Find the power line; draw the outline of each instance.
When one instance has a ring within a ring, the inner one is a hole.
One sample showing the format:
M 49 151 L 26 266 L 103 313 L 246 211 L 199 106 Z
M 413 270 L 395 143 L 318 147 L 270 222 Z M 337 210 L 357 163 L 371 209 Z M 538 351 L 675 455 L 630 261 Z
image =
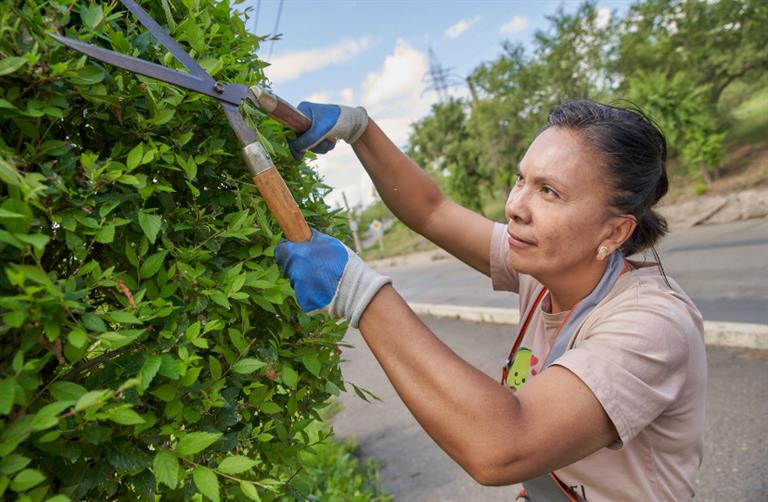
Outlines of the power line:
M 283 7 L 284 0 L 280 0 L 280 1 L 276 18 L 275 26 L 273 32 L 273 36 L 277 35 Z M 270 49 L 269 54 L 267 60 L 271 59 L 275 41 L 274 37 L 270 45 Z
M 257 31 L 259 16 L 261 4 L 261 0 L 258 0 L 257 3 L 253 27 L 253 33 L 258 35 L 258 31 Z

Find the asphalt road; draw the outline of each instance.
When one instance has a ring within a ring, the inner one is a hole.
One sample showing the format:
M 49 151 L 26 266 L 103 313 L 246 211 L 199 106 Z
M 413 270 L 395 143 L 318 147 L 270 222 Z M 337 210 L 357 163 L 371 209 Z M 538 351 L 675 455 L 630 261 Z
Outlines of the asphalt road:
M 768 324 L 768 219 L 756 219 L 720 225 L 703 226 L 674 232 L 665 238 L 660 247 L 661 260 L 667 274 L 679 283 L 700 309 L 705 320 Z M 395 287 L 405 299 L 411 302 L 496 307 L 517 307 L 516 294 L 492 291 L 490 279 L 455 259 L 446 259 L 424 264 L 382 268 L 377 270 L 393 278 Z
M 478 485 L 432 442 L 401 402 L 357 331 L 350 330 L 345 341 L 354 345 L 355 349 L 345 349 L 343 369 L 345 380 L 369 390 L 381 398 L 381 402 L 366 403 L 350 391 L 340 397 L 344 408 L 334 419 L 335 432 L 342 437 L 356 437 L 360 443 L 359 454 L 379 460 L 382 487 L 398 501 L 414 501 L 475 502 L 513 500 L 517 487 L 490 488 Z M 768 492 L 768 361 L 768 351 L 752 351 L 709 346 L 708 350 L 709 370 L 707 425 L 705 435 L 705 455 L 699 479 L 699 489 L 696 499 L 703 501 L 766 501 Z M 446 343 L 464 359 L 495 378 L 511 341 L 514 326 L 482 324 L 443 319 L 426 318 L 425 322 Z

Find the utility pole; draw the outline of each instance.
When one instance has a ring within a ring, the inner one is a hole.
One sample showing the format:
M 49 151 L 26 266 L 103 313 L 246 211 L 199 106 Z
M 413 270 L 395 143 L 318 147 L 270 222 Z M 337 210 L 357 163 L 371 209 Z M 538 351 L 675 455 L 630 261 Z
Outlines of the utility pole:
M 466 79 L 471 96 L 472 100 L 472 104 L 473 106 L 477 105 L 478 101 L 479 101 L 477 91 L 473 82 L 471 76 L 467 76 Z
M 358 234 L 358 225 L 356 221 L 353 217 L 352 213 L 349 206 L 345 192 L 342 191 L 343 200 L 347 211 L 349 226 L 352 232 L 354 240 L 355 249 L 356 253 L 361 254 L 361 246 Z
M 451 73 L 450 69 L 443 67 L 440 63 L 434 50 L 430 47 L 429 52 L 430 67 L 424 78 L 428 85 L 424 91 L 431 90 L 436 92 L 440 102 L 445 102 L 449 99 L 448 88 L 458 85 L 458 80 L 457 76 Z

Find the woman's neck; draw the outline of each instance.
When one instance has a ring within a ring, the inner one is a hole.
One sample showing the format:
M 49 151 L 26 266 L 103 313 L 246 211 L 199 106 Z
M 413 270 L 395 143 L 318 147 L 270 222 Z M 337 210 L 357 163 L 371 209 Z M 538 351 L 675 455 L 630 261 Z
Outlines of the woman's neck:
M 604 273 L 608 264 L 608 260 L 600 261 L 596 260 L 588 266 L 580 267 L 578 273 L 561 274 L 557 277 L 550 280 L 541 281 L 544 286 L 549 290 L 552 313 L 558 313 L 564 311 L 570 310 L 581 300 L 590 294 L 598 284 Z

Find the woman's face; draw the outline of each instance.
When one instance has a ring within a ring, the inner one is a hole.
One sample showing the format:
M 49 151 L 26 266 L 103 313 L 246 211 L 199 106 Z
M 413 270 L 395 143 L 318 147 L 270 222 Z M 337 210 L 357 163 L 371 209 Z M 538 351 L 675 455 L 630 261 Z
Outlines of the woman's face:
M 578 132 L 553 126 L 541 133 L 531 144 L 519 166 L 519 177 L 506 202 L 506 215 L 508 219 L 509 264 L 518 271 L 533 276 L 542 281 L 550 277 L 560 277 L 583 266 L 595 266 L 597 249 L 611 234 L 613 229 L 607 203 L 607 188 L 599 158 L 580 137 Z

